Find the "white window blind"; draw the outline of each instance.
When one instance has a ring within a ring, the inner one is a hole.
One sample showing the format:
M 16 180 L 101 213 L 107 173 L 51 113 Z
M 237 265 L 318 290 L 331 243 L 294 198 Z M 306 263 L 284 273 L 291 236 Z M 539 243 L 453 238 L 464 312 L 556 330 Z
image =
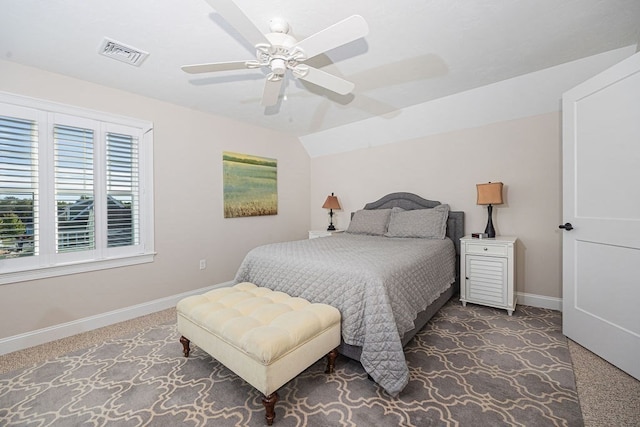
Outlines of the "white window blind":
M 54 104 L 10 96 L 11 103 L 22 102 L 20 106 L 3 103 L 7 95 L 0 93 L 0 284 L 153 261 L 152 132 L 150 123 Z
M 32 120 L 0 116 L 0 257 L 6 256 L 20 257 L 34 255 L 37 251 L 36 242 L 38 195 L 37 183 L 38 179 L 37 147 L 38 131 L 36 122 Z
M 124 246 L 139 243 L 139 174 L 138 141 L 133 136 L 107 132 L 107 197 L 108 219 L 108 247 Z
M 55 199 L 57 211 L 57 231 L 56 246 L 59 253 L 91 249 L 95 249 L 94 174 L 93 160 L 94 156 L 94 131 L 90 129 L 77 128 L 69 126 L 55 125 L 54 129 L 55 173 Z

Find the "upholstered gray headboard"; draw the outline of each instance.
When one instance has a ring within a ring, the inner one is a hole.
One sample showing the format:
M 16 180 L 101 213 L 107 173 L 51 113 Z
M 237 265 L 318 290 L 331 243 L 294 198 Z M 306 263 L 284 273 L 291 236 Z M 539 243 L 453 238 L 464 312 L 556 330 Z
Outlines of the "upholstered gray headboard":
M 399 207 L 406 210 L 423 209 L 432 208 L 441 204 L 439 201 L 427 200 L 415 194 L 406 192 L 397 192 L 388 194 L 376 201 L 368 203 L 364 206 L 364 210 L 381 209 L 386 209 L 395 207 Z M 456 248 L 456 252 L 459 257 L 460 253 L 460 238 L 464 236 L 464 212 L 460 211 L 450 211 L 447 223 L 447 229 L 446 234 L 453 242 Z

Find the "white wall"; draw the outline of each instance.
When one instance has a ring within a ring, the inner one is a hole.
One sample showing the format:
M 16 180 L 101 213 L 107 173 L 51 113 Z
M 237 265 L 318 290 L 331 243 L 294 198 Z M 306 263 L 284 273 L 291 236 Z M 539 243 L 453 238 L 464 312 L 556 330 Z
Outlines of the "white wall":
M 305 238 L 309 227 L 309 156 L 296 138 L 147 98 L 0 60 L 0 91 L 23 95 L 148 120 L 154 122 L 155 214 L 155 263 L 0 286 L 0 338 L 11 336 L 112 311 L 231 280 L 248 249 L 265 243 Z M 278 159 L 278 215 L 260 217 L 223 219 L 222 151 L 233 151 Z M 199 270 L 199 259 L 207 259 L 207 269 Z
M 465 211 L 466 233 L 484 231 L 487 219 L 486 207 L 477 206 L 475 184 L 490 181 L 502 181 L 505 185 L 505 204 L 494 207 L 494 223 L 498 234 L 518 236 L 517 255 L 517 289 L 523 302 L 559 309 L 562 294 L 561 271 L 561 254 L 562 236 L 557 227 L 562 223 L 561 140 L 561 98 L 563 92 L 636 52 L 634 46 L 630 46 L 404 109 L 392 117 L 377 117 L 300 138 L 311 156 L 311 226 L 317 229 L 326 228 L 327 216 L 321 207 L 326 195 L 335 192 L 344 208 L 333 217 L 337 228 L 347 228 L 350 213 L 390 192 L 407 191 L 451 205 L 452 209 Z
M 487 219 L 487 207 L 476 205 L 476 184 L 491 181 L 500 181 L 504 183 L 505 204 L 494 207 L 493 220 L 498 234 L 519 236 L 517 263 L 517 291 L 556 298 L 561 298 L 561 234 L 558 229 L 561 219 L 561 134 L 559 113 L 550 113 L 527 118 L 502 122 L 477 128 L 457 131 L 332 155 L 313 158 L 311 168 L 312 227 L 320 229 L 326 225 L 326 216 L 320 207 L 327 193 L 335 192 L 343 208 L 334 217 L 337 228 L 347 228 L 350 213 L 390 192 L 403 191 L 412 192 L 426 198 L 450 204 L 451 209 L 465 211 L 466 233 L 484 231 Z

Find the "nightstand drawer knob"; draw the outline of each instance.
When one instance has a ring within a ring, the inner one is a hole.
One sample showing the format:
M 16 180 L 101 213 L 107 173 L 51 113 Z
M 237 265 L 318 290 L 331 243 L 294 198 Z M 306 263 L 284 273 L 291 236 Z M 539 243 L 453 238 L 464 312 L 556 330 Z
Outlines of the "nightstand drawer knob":
M 484 247 L 483 250 L 486 251 L 489 249 L 486 247 Z

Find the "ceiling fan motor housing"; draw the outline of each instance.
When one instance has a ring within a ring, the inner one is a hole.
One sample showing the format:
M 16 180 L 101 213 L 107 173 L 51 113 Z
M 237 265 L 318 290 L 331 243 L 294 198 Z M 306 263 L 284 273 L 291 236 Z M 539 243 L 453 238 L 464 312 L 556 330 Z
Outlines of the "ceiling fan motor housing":
M 262 44 L 256 46 L 256 53 L 257 59 L 261 65 L 269 67 L 275 75 L 283 76 L 287 69 L 293 69 L 297 66 L 299 62 L 306 60 L 303 50 L 293 47 L 297 44 L 297 40 L 292 36 L 285 33 L 278 32 L 276 33 L 270 33 L 265 35 L 272 45 Z
M 289 23 L 285 20 L 281 18 L 277 17 L 271 19 L 269 25 L 270 31 L 273 33 L 287 33 L 290 31 L 290 27 Z

